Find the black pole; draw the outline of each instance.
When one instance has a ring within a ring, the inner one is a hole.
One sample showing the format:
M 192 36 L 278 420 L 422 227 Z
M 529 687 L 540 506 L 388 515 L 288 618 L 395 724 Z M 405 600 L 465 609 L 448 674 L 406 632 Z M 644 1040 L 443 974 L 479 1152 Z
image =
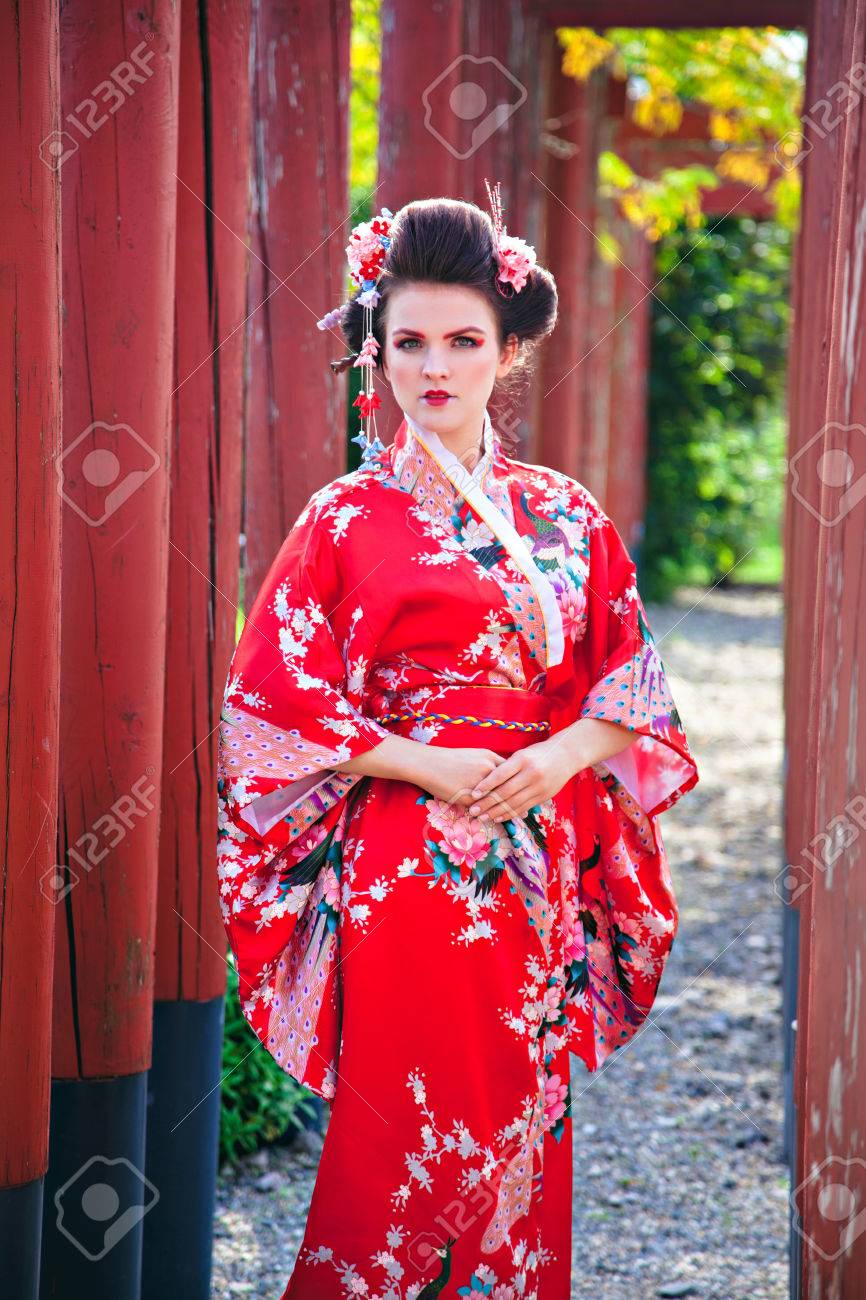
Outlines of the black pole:
M 43 1180 L 40 1178 L 19 1186 L 0 1189 L 0 1255 L 4 1293 L 7 1286 L 10 1300 L 38 1300 L 43 1194 Z
M 141 1300 L 161 1300 L 182 1296 L 184 1300 L 210 1300 L 212 1251 L 219 1141 L 220 1088 L 224 1008 L 223 996 L 206 1001 L 157 1001 L 154 1005 L 153 1055 L 147 1090 L 147 1175 L 160 1190 L 160 1200 L 145 1220 Z
M 139 1300 L 143 1220 L 158 1201 L 159 1193 L 144 1174 L 146 1072 L 102 1080 L 52 1080 L 49 1155 L 43 1207 L 41 1300 Z

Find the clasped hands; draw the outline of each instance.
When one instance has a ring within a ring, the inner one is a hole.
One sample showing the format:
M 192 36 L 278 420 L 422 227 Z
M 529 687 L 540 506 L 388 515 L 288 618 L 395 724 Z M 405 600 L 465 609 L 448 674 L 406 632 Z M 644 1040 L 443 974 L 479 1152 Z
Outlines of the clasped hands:
M 545 740 L 537 742 L 507 757 L 485 748 L 435 746 L 392 734 L 385 737 L 375 747 L 337 766 L 334 770 L 411 781 L 440 800 L 465 807 L 472 816 L 488 816 L 497 821 L 525 817 L 529 809 L 555 796 L 575 774 L 616 754 L 636 741 L 638 733 L 623 724 L 583 717 Z
M 524 817 L 529 809 L 552 797 L 586 764 L 576 753 L 576 746 L 565 743 L 557 736 L 534 744 L 505 757 L 486 749 L 456 748 L 429 748 L 427 756 L 427 767 L 421 784 L 436 796 L 467 808 L 472 816 L 488 816 L 495 820 Z

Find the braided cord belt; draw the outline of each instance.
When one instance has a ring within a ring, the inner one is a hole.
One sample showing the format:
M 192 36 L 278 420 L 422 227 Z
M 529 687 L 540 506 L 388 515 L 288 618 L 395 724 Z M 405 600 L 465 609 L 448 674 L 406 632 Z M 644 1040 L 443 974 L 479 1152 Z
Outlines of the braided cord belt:
M 441 721 L 478 726 L 482 728 L 498 728 L 509 731 L 542 732 L 550 729 L 550 722 L 545 720 L 534 722 L 525 722 L 513 721 L 469 715 L 450 715 L 442 713 L 429 713 L 413 710 L 405 710 L 401 712 L 388 713 L 376 719 L 381 723 L 416 720 L 421 721 Z

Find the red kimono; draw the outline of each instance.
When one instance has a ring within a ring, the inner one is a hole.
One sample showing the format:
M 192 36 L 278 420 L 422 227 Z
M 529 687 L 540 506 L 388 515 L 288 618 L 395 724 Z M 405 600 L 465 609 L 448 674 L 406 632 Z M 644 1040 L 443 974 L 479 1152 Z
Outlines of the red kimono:
M 620 536 L 591 493 L 567 475 L 507 458 L 487 416 L 484 455 L 470 475 L 435 436 L 404 419 L 393 444 L 366 465 L 315 492 L 281 547 L 244 625 L 228 674 L 220 737 L 218 866 L 222 912 L 239 973 L 243 1015 L 285 1071 L 332 1104 L 303 1243 L 283 1300 L 353 1296 L 391 1300 L 480 1293 L 501 1300 L 568 1300 L 571 1262 L 570 1051 L 592 1071 L 633 1036 L 650 1010 L 677 927 L 677 908 L 657 818 L 699 779 Z M 622 723 L 638 738 L 615 757 L 584 770 L 524 818 L 496 822 L 403 781 L 333 771 L 395 732 L 429 745 L 485 747 L 504 755 L 548 737 L 583 715 Z

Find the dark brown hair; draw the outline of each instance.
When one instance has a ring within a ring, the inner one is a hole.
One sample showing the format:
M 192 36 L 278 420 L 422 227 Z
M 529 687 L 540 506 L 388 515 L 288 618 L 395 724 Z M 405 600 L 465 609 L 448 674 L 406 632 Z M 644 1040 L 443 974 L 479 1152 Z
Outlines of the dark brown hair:
M 530 269 L 526 283 L 519 292 L 506 285 L 502 293 L 495 283 L 498 267 L 495 248 L 495 230 L 491 216 L 473 203 L 443 197 L 412 201 L 398 211 L 391 222 L 391 241 L 377 286 L 381 296 L 372 314 L 373 332 L 383 355 L 385 344 L 385 315 L 389 299 L 396 287 L 412 283 L 455 284 L 478 291 L 490 305 L 497 323 L 499 349 L 513 332 L 518 338 L 518 354 L 508 375 L 495 383 L 491 404 L 515 400 L 528 383 L 532 373 L 531 357 L 539 343 L 554 329 L 557 315 L 557 290 L 552 274 L 537 264 Z M 364 309 L 353 296 L 341 309 L 339 324 L 353 355 L 330 363 L 335 372 L 351 366 L 363 343 Z

